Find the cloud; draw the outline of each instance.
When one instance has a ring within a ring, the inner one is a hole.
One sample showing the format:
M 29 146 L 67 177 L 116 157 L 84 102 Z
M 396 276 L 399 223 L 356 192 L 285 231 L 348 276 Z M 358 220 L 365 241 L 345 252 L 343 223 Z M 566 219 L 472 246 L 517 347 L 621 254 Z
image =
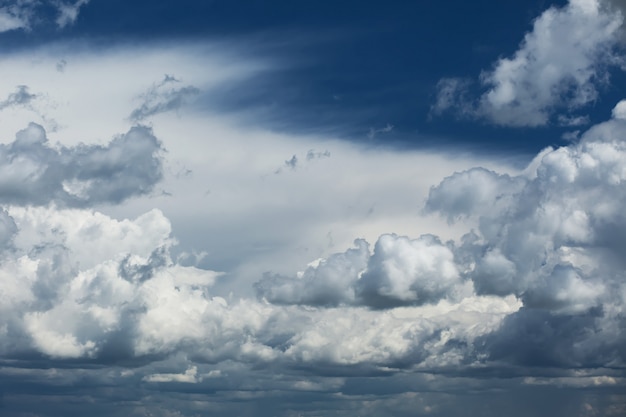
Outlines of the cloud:
M 465 80 L 454 78 L 443 79 L 439 82 L 437 99 L 432 108 L 433 114 L 439 114 L 450 109 L 461 117 L 484 119 L 494 124 L 508 126 L 540 126 L 555 122 L 564 125 L 578 125 L 586 123 L 586 116 L 575 113 L 598 98 L 598 86 L 608 84 L 610 67 L 624 65 L 623 57 L 615 51 L 619 46 L 623 16 L 621 11 L 610 7 L 598 0 L 572 0 L 562 8 L 552 7 L 544 12 L 534 22 L 532 31 L 527 33 L 519 48 L 512 57 L 499 59 L 492 69 L 481 73 L 480 82 L 484 91 L 477 100 L 473 100 L 469 82 Z M 557 120 L 553 120 L 554 114 L 559 116 Z
M 626 119 L 626 100 L 622 100 L 616 105 L 612 111 L 612 115 L 614 119 L 618 119 L 622 120 Z
M 378 134 L 391 132 L 394 128 L 394 126 L 388 123 L 385 127 L 376 129 L 376 128 L 371 127 L 368 133 L 367 137 L 371 140 L 375 138 Z
M 56 20 L 56 24 L 61 29 L 69 25 L 74 24 L 78 16 L 81 7 L 87 5 L 90 0 L 78 0 L 74 2 L 60 1 L 61 0 L 52 2 L 58 11 L 58 16 Z
M 554 406 L 592 404 L 599 412 L 623 403 L 624 327 L 623 241 L 624 122 L 618 105 L 612 120 L 589 129 L 567 147 L 543 150 L 522 173 L 498 167 L 496 163 L 457 155 L 369 148 L 321 137 L 292 137 L 245 128 L 223 115 L 162 112 L 148 116 L 159 138 L 149 129 L 139 126 L 103 145 L 68 144 L 97 132 L 105 137 L 127 119 L 140 92 L 151 87 L 138 78 L 159 79 L 167 62 L 186 62 L 184 78 L 206 90 L 206 75 L 219 73 L 223 66 L 172 59 L 165 48 L 149 55 L 103 51 L 101 56 L 121 64 L 108 66 L 90 56 L 66 54 L 68 65 L 63 73 L 55 71 L 58 53 L 35 70 L 15 57 L 26 84 L 42 91 L 32 80 L 56 76 L 52 89 L 64 84 L 69 89 L 56 100 L 68 103 L 65 122 L 79 127 L 71 140 L 58 131 L 62 144 L 52 145 L 41 127 L 31 125 L 13 142 L 1 145 L 7 175 L 17 175 L 28 190 L 19 199 L 5 190 L 9 204 L 0 213 L 0 382 L 2 415 L 73 415 L 77 404 L 88 404 L 93 415 L 169 416 L 222 415 L 386 415 L 453 415 L 459 412 L 485 414 L 487 405 L 506 403 L 511 415 L 534 414 L 537 395 Z M 297 167 L 286 175 L 264 175 L 290 155 L 296 155 Z M 596 398 L 609 399 L 604 406 L 570 391 L 594 383 Z M 122 206 L 107 196 L 123 182 L 133 186 Z M 177 197 L 155 196 L 136 184 L 159 185 Z M 95 111 L 89 105 L 112 99 L 117 100 L 112 112 Z M 101 182 L 92 188 L 71 181 L 88 168 L 84 176 Z M 31 173 L 49 169 L 52 187 Z M 185 260 L 185 252 L 207 253 L 201 260 Z M 142 69 L 142 76 L 134 79 L 127 63 Z M 111 167 L 105 162 L 122 156 L 123 165 Z M 123 173 L 108 184 L 109 171 Z M 158 57 L 162 65 L 144 64 Z M 428 192 L 434 178 L 444 178 Z M 298 274 L 294 270 L 316 258 Z M 158 157 L 167 146 L 167 161 Z M 91 95 L 79 94 L 89 85 Z M 330 231 L 335 247 L 327 245 Z
M 89 145 L 54 148 L 48 142 L 45 130 L 37 124 L 30 124 L 27 128 L 17 133 L 15 141 L 5 145 L 0 145 L 0 171 L 2 175 L 0 182 L 0 201 L 6 204 L 23 204 L 44 205 L 52 201 L 58 204 L 68 206 L 83 206 L 99 203 L 118 203 L 132 196 L 149 193 L 162 177 L 160 154 L 163 148 L 147 127 L 134 127 L 129 132 L 114 139 L 107 146 Z
M 190 368 L 182 374 L 154 374 L 148 375 L 143 378 L 144 381 L 151 382 L 161 383 L 166 382 L 194 383 L 198 382 L 197 376 L 197 367 L 190 367 Z
M 310 266 L 295 278 L 268 275 L 255 285 L 259 296 L 275 303 L 315 305 L 319 306 L 360 305 L 375 308 L 387 308 L 405 305 L 435 304 L 443 299 L 458 299 L 462 293 L 472 294 L 471 286 L 466 288 L 454 263 L 453 252 L 433 236 L 423 236 L 414 240 L 394 235 L 383 235 L 378 240 L 371 255 L 366 241 L 360 239 L 355 242 L 356 248 L 323 259 Z
M 10 5 L 0 7 L 0 32 L 5 32 L 18 29 L 30 29 L 30 22 L 33 14 L 33 10 L 36 4 L 36 1 L 30 0 L 18 0 Z
M 458 303 L 443 301 L 428 306 L 398 310 L 392 314 L 353 308 L 329 309 L 306 309 L 296 306 L 275 306 L 252 300 L 228 301 L 210 294 L 219 273 L 177 264 L 171 260 L 171 225 L 159 210 L 154 210 L 133 220 L 116 220 L 99 213 L 82 209 L 60 210 L 53 207 L 16 208 L 4 214 L 7 234 L 0 264 L 1 286 L 4 301 L 0 309 L 0 350 L 6 358 L 34 351 L 58 363 L 149 363 L 168 360 L 184 352 L 199 363 L 187 367 L 187 372 L 149 372 L 140 377 L 147 382 L 202 382 L 205 376 L 210 379 L 220 378 L 220 372 L 201 371 L 198 364 L 231 361 L 239 363 L 272 364 L 283 367 L 305 366 L 315 373 L 316 364 L 396 366 L 441 366 L 468 361 L 469 352 L 448 341 L 459 340 L 465 346 L 476 338 L 494 331 L 505 317 L 520 307 L 515 297 L 469 297 Z M 467 327 L 476 317 L 481 317 L 481 326 Z
M 374 309 L 393 309 L 399 306 L 440 305 L 443 301 L 455 304 L 478 296 L 515 297 L 523 303 L 523 308 L 507 316 L 500 328 L 482 337 L 484 353 L 489 359 L 523 366 L 592 367 L 625 362 L 626 358 L 616 348 L 624 341 L 618 329 L 625 324 L 623 315 L 626 289 L 622 280 L 624 263 L 620 255 L 625 247 L 626 218 L 619 209 L 626 203 L 626 151 L 620 134 L 626 130 L 623 119 L 615 118 L 586 131 L 577 143 L 541 152 L 523 173 L 517 175 L 499 174 L 481 167 L 458 172 L 431 188 L 424 210 L 437 213 L 450 221 L 474 221 L 477 227 L 455 242 L 443 243 L 434 236 L 426 235 L 416 239 L 386 234 L 379 238 L 371 255 L 367 241 L 357 240 L 355 248 L 319 260 L 294 277 L 268 275 L 255 285 L 259 296 L 272 303 L 317 306 L 364 306 Z
M 43 13 L 40 16 L 39 9 L 49 5 L 56 9 L 58 15 L 55 22 L 58 28 L 62 29 L 76 21 L 81 7 L 88 4 L 89 0 L 78 0 L 74 2 L 57 0 L 46 1 L 30 0 L 18 0 L 9 5 L 0 7 L 0 33 L 19 29 L 30 30 L 33 24 L 39 24 L 42 20 Z
M 129 118 L 134 122 L 139 122 L 151 116 L 168 111 L 177 110 L 191 97 L 199 94 L 201 90 L 192 86 L 186 86 L 179 88 L 170 87 L 171 84 L 181 82 L 172 76 L 166 75 L 160 83 L 154 84 L 143 94 L 140 97 L 143 102 L 140 106 L 132 111 Z
M 33 100 L 37 98 L 37 95 L 29 92 L 28 86 L 21 85 L 16 87 L 16 91 L 12 93 L 4 100 L 0 102 L 0 110 L 4 109 L 8 107 L 17 106 L 23 106 L 28 107 Z

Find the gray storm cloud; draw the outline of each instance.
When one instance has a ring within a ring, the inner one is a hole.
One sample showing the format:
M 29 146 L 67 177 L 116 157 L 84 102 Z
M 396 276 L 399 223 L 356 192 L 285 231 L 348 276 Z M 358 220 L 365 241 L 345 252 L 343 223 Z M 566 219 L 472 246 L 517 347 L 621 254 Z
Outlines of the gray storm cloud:
M 15 141 L 11 143 L 0 145 L 0 203 L 23 205 L 45 205 L 51 202 L 64 206 L 86 206 L 99 203 L 118 203 L 135 195 L 148 194 L 162 177 L 161 144 L 147 127 L 134 127 L 128 133 L 116 137 L 107 146 L 93 145 L 79 145 L 75 147 L 55 147 L 50 144 L 42 127 L 36 124 L 30 124 L 27 128 L 17 133 Z

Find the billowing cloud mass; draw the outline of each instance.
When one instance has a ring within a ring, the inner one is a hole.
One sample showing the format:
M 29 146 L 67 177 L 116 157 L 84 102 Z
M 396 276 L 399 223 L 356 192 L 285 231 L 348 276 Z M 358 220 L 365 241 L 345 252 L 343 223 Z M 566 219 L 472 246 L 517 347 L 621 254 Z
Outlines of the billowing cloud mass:
M 170 42 L 97 48 L 87 41 L 80 48 L 70 42 L 37 51 L 28 47 L 0 56 L 8 77 L 0 105 L 4 137 L 0 145 L 0 416 L 5 417 L 109 416 L 154 417 L 236 416 L 250 417 L 509 416 L 593 417 L 626 415 L 626 99 L 605 110 L 607 121 L 585 128 L 592 120 L 582 113 L 608 82 L 608 69 L 625 65 L 618 53 L 623 14 L 606 2 L 571 0 L 540 15 L 515 54 L 500 60 L 481 76 L 482 90 L 473 96 L 476 85 L 466 79 L 443 79 L 434 112 L 451 110 L 500 125 L 535 126 L 552 123 L 577 127 L 566 146 L 545 148 L 534 157 L 515 155 L 517 167 L 487 151 L 483 156 L 446 149 L 417 149 L 369 140 L 349 141 L 318 134 L 271 132 L 255 126 L 255 111 L 241 113 L 218 109 L 219 94 L 235 94 L 234 83 L 272 82 L 288 75 L 286 69 L 239 56 L 233 43 L 204 45 Z M 0 2 L 0 32 L 35 27 L 40 6 L 48 5 L 59 28 L 72 24 L 87 1 L 32 1 Z M 401 118 L 369 135 L 405 133 Z M 362 96 L 346 94 L 339 105 Z M 261 106 L 273 107 L 274 96 Z
M 588 366 L 624 364 L 626 358 L 618 347 L 625 341 L 619 329 L 625 325 L 623 305 L 626 300 L 623 253 L 626 243 L 626 220 L 621 209 L 626 203 L 626 149 L 621 136 L 626 129 L 624 120 L 616 118 L 588 130 L 577 144 L 561 148 L 544 150 L 521 176 L 504 175 L 482 168 L 456 173 L 431 189 L 425 208 L 427 212 L 437 212 L 452 222 L 472 218 L 478 227 L 464 236 L 459 243 L 451 242 L 444 243 L 429 235 L 414 239 L 392 235 L 381 236 L 371 253 L 367 242 L 358 239 L 355 248 L 318 261 L 294 277 L 267 276 L 256 285 L 260 297 L 276 304 L 300 304 L 316 306 L 357 305 L 377 309 L 408 305 L 434 305 L 443 301 L 455 303 L 476 296 L 517 297 L 523 304 L 523 308 L 506 319 L 502 328 L 487 338 L 486 354 L 529 365 L 529 351 L 537 351 L 555 366 Z M 531 340 L 515 345 L 529 331 L 536 334 Z M 542 330 L 534 326 L 540 320 L 547 328 Z M 620 115 L 621 102 L 613 113 Z
M 261 395 L 288 390 L 326 395 L 347 392 L 364 393 L 384 374 L 397 395 L 414 390 L 450 389 L 456 378 L 466 378 L 487 371 L 529 387 L 562 386 L 623 387 L 624 337 L 626 293 L 623 253 L 626 242 L 626 219 L 621 209 L 626 203 L 626 149 L 621 137 L 626 128 L 625 120 L 616 117 L 587 131 L 577 144 L 541 152 L 521 175 L 504 175 L 481 167 L 455 173 L 431 189 L 424 210 L 437 213 L 453 222 L 473 219 L 476 228 L 457 241 L 443 242 L 433 234 L 412 238 L 390 234 L 382 235 L 372 247 L 363 239 L 355 240 L 355 247 L 314 262 L 293 277 L 269 274 L 256 284 L 259 299 L 229 299 L 212 294 L 218 280 L 228 279 L 219 273 L 179 263 L 172 253 L 176 244 L 169 220 L 157 209 L 130 220 L 117 220 L 93 210 L 11 205 L 1 213 L 0 270 L 3 302 L 0 307 L 1 356 L 19 361 L 34 355 L 57 364 L 59 382 L 78 377 L 73 368 L 113 363 L 119 371 L 89 371 L 88 385 L 132 383 L 143 394 L 154 387 L 182 394 L 221 390 L 224 401 L 234 400 L 242 390 L 253 390 Z M 5 362 L 0 372 L 26 384 L 50 385 L 50 376 L 30 374 L 18 362 Z M 269 380 L 257 369 L 272 369 L 273 380 Z M 296 370 L 307 377 L 293 380 Z M 0 385 L 7 393 L 16 390 Z
M 484 91 L 476 101 L 472 97 L 472 84 L 468 79 L 448 78 L 439 81 L 437 99 L 432 108 L 434 115 L 450 110 L 462 117 L 485 119 L 494 124 L 510 126 L 539 126 L 551 123 L 567 126 L 574 126 L 588 123 L 588 118 L 575 112 L 598 99 L 598 90 L 609 83 L 609 67 L 624 66 L 623 57 L 616 53 L 622 38 L 623 14 L 622 10 L 599 0 L 572 0 L 562 8 L 552 7 L 544 12 L 535 20 L 532 31 L 527 33 L 519 48 L 512 57 L 499 59 L 491 70 L 484 71 L 479 78 Z
M 528 389 L 550 387 L 623 389 L 626 300 L 623 251 L 626 246 L 626 218 L 621 209 L 626 203 L 626 148 L 622 138 L 626 128 L 619 102 L 611 120 L 592 127 L 570 146 L 544 149 L 520 174 L 505 174 L 479 167 L 452 174 L 431 188 L 423 210 L 443 217 L 448 221 L 475 225 L 460 239 L 446 242 L 429 233 L 416 238 L 385 233 L 372 244 L 357 238 L 354 247 L 310 263 L 302 272 L 290 275 L 269 272 L 255 284 L 258 298 L 218 296 L 215 289 L 228 275 L 190 265 L 185 254 L 180 254 L 170 221 L 158 208 L 131 219 L 117 219 L 89 208 L 93 203 L 119 201 L 109 196 L 132 194 L 113 180 L 136 186 L 146 177 L 153 186 L 159 143 L 147 128 L 135 127 L 106 146 L 51 147 L 42 128 L 33 124 L 18 134 L 15 142 L 2 146 L 5 175 L 19 175 L 25 190 L 2 188 L 6 207 L 0 214 L 0 332 L 1 374 L 18 385 L 0 384 L 11 408 L 22 386 L 50 389 L 84 379 L 94 401 L 115 401 L 126 390 L 146 398 L 155 390 L 186 398 L 200 392 L 220 392 L 221 407 L 198 402 L 181 408 L 210 414 L 228 410 L 244 395 L 293 398 L 295 394 L 353 405 L 361 400 L 346 395 L 367 395 L 387 384 L 392 399 L 402 398 L 427 413 L 450 413 L 431 397 L 403 398 L 409 391 L 450 393 L 459 384 L 476 384 L 477 390 L 513 383 Z M 126 405 L 130 415 L 148 415 L 158 408 L 145 398 L 140 405 Z M 62 187 L 74 179 L 94 182 L 79 197 Z M 271 407 L 275 414 L 289 415 L 286 404 Z M 99 184 L 102 171 L 112 181 Z M 120 387 L 101 393 L 103 385 Z M 52 365 L 56 372 L 37 370 Z
M 80 145 L 68 148 L 51 146 L 42 127 L 32 122 L 27 128 L 17 133 L 15 141 L 5 145 L 0 145 L 0 202 L 7 204 L 24 204 L 43 205 L 53 202 L 63 206 L 82 206 L 109 202 L 118 203 L 132 196 L 149 193 L 162 176 L 161 155 L 162 149 L 160 143 L 147 127 L 134 127 L 129 132 L 114 139 L 107 146 L 93 145 Z

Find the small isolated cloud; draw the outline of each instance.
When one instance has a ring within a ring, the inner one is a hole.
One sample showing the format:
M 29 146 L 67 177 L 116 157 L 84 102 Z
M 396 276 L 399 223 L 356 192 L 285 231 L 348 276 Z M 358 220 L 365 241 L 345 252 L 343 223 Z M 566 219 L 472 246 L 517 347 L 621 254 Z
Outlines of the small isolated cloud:
M 472 82 L 455 78 L 442 79 L 439 83 L 436 101 L 430 110 L 435 115 L 449 110 L 461 117 L 484 119 L 494 124 L 508 126 L 539 126 L 551 123 L 554 115 L 562 113 L 556 123 L 568 126 L 586 124 L 586 116 L 571 116 L 570 112 L 580 109 L 596 100 L 598 95 L 598 86 L 608 83 L 610 66 L 624 65 L 624 59 L 615 52 L 620 43 L 623 15 L 621 11 L 607 6 L 599 0 L 571 0 L 562 8 L 551 7 L 535 20 L 532 31 L 527 33 L 519 48 L 512 57 L 499 59 L 491 70 L 484 71 L 479 78 L 484 92 L 475 100 L 470 89 Z
M 43 205 L 53 202 L 65 206 L 85 206 L 98 203 L 118 203 L 132 196 L 149 193 L 162 177 L 162 165 L 160 157 L 161 146 L 148 127 L 134 127 L 129 132 L 114 139 L 106 146 L 90 145 L 79 145 L 75 147 L 53 147 L 49 144 L 44 128 L 32 122 L 29 127 L 17 133 L 15 141 L 5 145 L 0 145 L 0 202 L 7 204 L 22 204 Z
M 307 152 L 306 156 L 306 160 L 309 161 L 316 159 L 329 158 L 331 155 L 330 151 L 326 150 L 322 152 L 320 151 L 316 151 L 312 149 Z
M 56 63 L 55 67 L 58 72 L 64 72 L 67 65 L 67 61 L 63 59 L 62 59 Z
M 296 155 L 293 155 L 290 159 L 285 161 L 285 166 L 291 169 L 295 169 L 298 163 L 298 160 Z
M 6 99 L 0 102 L 0 110 L 10 107 L 20 106 L 29 107 L 32 101 L 36 99 L 37 95 L 29 92 L 28 86 L 22 85 L 17 86 L 15 92 L 11 93 Z
M 391 132 L 394 128 L 394 126 L 388 123 L 385 127 L 376 129 L 376 128 L 371 127 L 369 131 L 367 136 L 370 140 L 375 138 L 378 135 L 382 133 L 386 133 Z
M 193 86 L 185 86 L 178 88 L 173 87 L 181 81 L 172 76 L 166 75 L 162 81 L 153 85 L 143 94 L 140 97 L 142 104 L 131 112 L 129 117 L 131 121 L 136 122 L 142 121 L 156 114 L 177 110 L 189 100 L 193 96 L 199 94 L 200 90 Z
M 295 153 L 291 158 L 285 160 L 283 165 L 275 170 L 273 174 L 281 174 L 284 168 L 293 171 L 295 171 L 299 167 L 303 167 L 303 164 Z M 322 152 L 323 151 L 315 151 L 314 149 L 310 149 L 306 154 L 304 158 L 304 167 L 305 165 L 317 159 L 322 159 L 331 157 L 330 151 L 326 150 Z

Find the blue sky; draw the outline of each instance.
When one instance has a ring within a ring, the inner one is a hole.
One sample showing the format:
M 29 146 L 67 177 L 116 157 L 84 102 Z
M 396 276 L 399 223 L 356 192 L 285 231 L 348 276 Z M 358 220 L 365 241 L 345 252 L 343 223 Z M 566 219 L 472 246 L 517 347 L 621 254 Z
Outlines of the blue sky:
M 623 0 L 388 2 L 19 0 L 0 2 L 0 207 L 0 415 L 11 417 L 101 416 L 122 415 L 142 417 L 255 416 L 617 416 L 626 414 L 625 264 L 626 133 L 624 4 Z

